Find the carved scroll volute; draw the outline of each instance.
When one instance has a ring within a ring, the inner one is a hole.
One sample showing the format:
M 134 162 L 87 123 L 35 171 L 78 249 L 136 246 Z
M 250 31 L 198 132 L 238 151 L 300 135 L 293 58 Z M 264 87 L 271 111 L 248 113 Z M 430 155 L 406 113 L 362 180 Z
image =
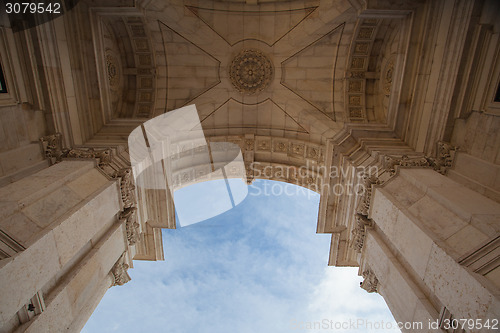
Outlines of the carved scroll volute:
M 362 215 L 358 214 L 356 216 L 356 223 L 352 231 L 351 245 L 357 253 L 361 253 L 365 242 L 367 229 L 368 228 L 373 226 L 373 221 Z
M 443 142 L 437 142 L 437 156 L 432 166 L 438 172 L 444 175 L 449 168 L 452 167 L 456 152 L 459 148 L 451 145 L 451 144 Z
M 123 168 L 115 173 L 113 176 L 115 178 L 120 178 L 120 187 L 123 204 L 125 209 L 135 206 L 136 201 L 135 194 L 135 188 L 132 170 L 131 168 Z
M 364 271 L 362 275 L 364 279 L 363 282 L 360 282 L 360 287 L 365 290 L 369 293 L 378 292 L 378 280 L 377 278 L 371 269 L 369 269 Z
M 136 244 L 140 237 L 139 230 L 139 224 L 137 221 L 137 208 L 133 207 L 130 207 L 121 212 L 119 216 L 119 220 L 121 223 L 125 223 L 126 227 L 127 240 L 129 245 L 131 246 Z
M 45 156 L 50 162 L 51 166 L 52 165 L 59 162 L 63 159 L 62 158 L 66 156 L 69 150 L 62 147 L 62 134 L 57 132 L 56 134 L 45 136 L 39 139 Z
M 131 280 L 130 275 L 129 277 L 127 270 L 128 272 L 129 265 L 125 263 L 125 258 L 126 252 L 124 252 L 120 257 L 111 270 L 114 280 L 113 286 L 120 285 L 120 286 L 125 284 L 126 283 Z
M 362 180 L 362 191 L 360 199 L 358 203 L 357 209 L 357 213 L 362 215 L 367 216 L 370 208 L 370 204 L 372 192 L 372 185 L 377 185 L 381 183 L 377 176 L 375 175 L 364 174 Z

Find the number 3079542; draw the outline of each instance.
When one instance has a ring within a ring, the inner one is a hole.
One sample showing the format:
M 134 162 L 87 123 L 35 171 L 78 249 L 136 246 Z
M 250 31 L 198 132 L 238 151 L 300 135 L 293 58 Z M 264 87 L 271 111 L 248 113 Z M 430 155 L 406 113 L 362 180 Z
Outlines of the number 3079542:
M 24 2 L 22 3 L 6 3 L 5 6 L 7 14 L 18 14 L 23 13 L 40 14 L 44 13 L 59 14 L 61 13 L 61 4 L 57 2 L 51 3 L 44 4 L 46 3 Z

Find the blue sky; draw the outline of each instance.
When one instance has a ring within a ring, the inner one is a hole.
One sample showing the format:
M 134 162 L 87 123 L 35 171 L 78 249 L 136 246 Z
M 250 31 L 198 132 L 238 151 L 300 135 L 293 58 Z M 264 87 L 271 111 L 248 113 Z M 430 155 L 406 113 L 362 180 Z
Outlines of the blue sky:
M 134 261 L 134 268 L 128 271 L 133 280 L 123 286 L 110 288 L 83 330 L 87 333 L 106 332 L 218 332 L 274 332 L 383 332 L 387 330 L 365 330 L 363 325 L 345 330 L 334 330 L 336 323 L 364 320 L 374 323 L 394 321 L 382 297 L 376 293 L 370 294 L 360 288 L 356 268 L 336 268 L 327 266 L 330 241 L 330 235 L 315 234 L 319 195 L 304 189 L 278 182 L 256 180 L 248 189 L 248 196 L 236 207 L 206 221 L 173 230 L 163 230 L 165 262 Z M 185 198 L 175 204 L 179 209 L 194 208 L 186 202 L 189 195 L 197 196 L 210 182 L 185 187 Z

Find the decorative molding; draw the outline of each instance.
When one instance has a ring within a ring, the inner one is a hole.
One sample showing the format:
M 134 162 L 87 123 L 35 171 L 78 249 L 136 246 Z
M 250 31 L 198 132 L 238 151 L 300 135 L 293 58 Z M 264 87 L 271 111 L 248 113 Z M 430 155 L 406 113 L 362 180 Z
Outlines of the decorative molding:
M 114 280 L 112 286 L 123 285 L 130 281 L 131 279 L 127 271 L 129 267 L 129 265 L 125 263 L 125 256 L 126 252 L 124 252 L 120 257 L 111 270 Z
M 392 175 L 396 175 L 396 166 L 407 167 L 431 167 L 431 162 L 428 158 L 424 156 L 418 157 L 414 157 L 410 158 L 408 155 L 403 155 L 400 157 L 385 156 L 384 162 L 384 166 L 388 172 Z
M 469 268 L 476 273 L 480 274 L 484 276 L 494 270 L 500 266 L 500 236 L 499 236 L 487 242 L 474 250 L 473 252 L 466 255 L 458 260 L 458 263 Z
M 368 68 L 369 61 L 372 48 L 381 20 L 374 18 L 359 18 L 357 25 L 357 31 L 354 36 L 349 53 L 350 57 L 347 63 L 346 81 L 345 90 L 346 109 L 348 110 L 348 120 L 355 122 L 367 122 L 365 94 L 366 86 L 366 72 Z M 391 72 L 391 81 L 392 79 L 392 70 Z
M 369 269 L 364 271 L 362 275 L 364 279 L 363 282 L 360 282 L 360 287 L 365 290 L 369 293 L 378 292 L 378 280 L 374 273 L 371 269 Z
M 111 163 L 112 155 L 112 151 L 108 148 L 100 149 L 96 149 L 92 148 L 79 148 L 69 149 L 65 157 L 71 158 L 88 159 L 98 159 L 98 165 L 101 166 L 107 165 Z
M 26 249 L 24 245 L 19 242 L 11 236 L 5 231 L 0 229 L 0 260 L 10 257 L 14 256 L 15 254 L 23 251 Z
M 437 142 L 437 157 L 431 157 L 423 156 L 410 158 L 407 154 L 400 157 L 396 157 L 386 156 L 384 162 L 384 166 L 393 176 L 396 172 L 396 166 L 407 167 L 430 167 L 441 174 L 445 175 L 448 169 L 452 167 L 456 152 L 458 148 L 448 143 L 442 142 Z
M 102 149 L 86 148 L 63 148 L 62 137 L 62 133 L 57 133 L 51 135 L 45 136 L 39 139 L 45 156 L 49 161 L 51 165 L 61 162 L 63 158 L 95 159 L 99 159 L 98 163 L 101 167 L 111 163 L 112 155 L 111 149 L 107 148 Z
M 356 219 L 356 223 L 352 231 L 351 245 L 357 253 L 361 253 L 363 248 L 366 236 L 366 229 L 373 226 L 373 221 L 364 216 L 358 213 L 355 218 Z

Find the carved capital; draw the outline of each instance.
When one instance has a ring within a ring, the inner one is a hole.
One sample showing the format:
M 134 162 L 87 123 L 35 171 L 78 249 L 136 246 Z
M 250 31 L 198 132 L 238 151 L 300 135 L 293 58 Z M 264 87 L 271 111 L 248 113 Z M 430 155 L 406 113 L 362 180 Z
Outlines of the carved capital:
M 354 248 L 356 252 L 361 253 L 363 248 L 366 236 L 366 229 L 373 226 L 373 221 L 362 215 L 358 214 L 356 216 L 356 224 L 353 229 L 352 234 L 351 246 Z
M 135 188 L 133 175 L 132 170 L 129 166 L 128 168 L 124 168 L 116 172 L 113 176 L 113 178 L 120 178 L 120 189 L 124 208 L 129 208 L 134 206 L 136 202 L 135 193 Z
M 372 192 L 372 185 L 377 185 L 381 183 L 378 177 L 375 175 L 364 174 L 362 177 L 362 190 L 360 200 L 357 207 L 357 213 L 362 215 L 367 216 L 369 211 Z
M 247 185 L 251 185 L 252 184 L 254 180 L 254 176 L 253 163 L 245 163 L 246 179 Z
M 369 293 L 378 292 L 377 287 L 378 289 L 378 280 L 372 270 L 369 269 L 364 271 L 362 275 L 364 279 L 363 282 L 360 282 L 360 287 L 365 290 Z
M 42 137 L 39 139 L 45 156 L 50 162 L 51 166 L 52 165 L 61 161 L 63 157 L 67 156 L 69 149 L 63 148 L 62 143 L 62 135 L 63 134 L 59 133 L 54 134 Z
M 137 221 L 137 207 L 126 208 L 126 209 L 120 213 L 119 217 L 119 221 L 126 224 L 126 230 L 128 245 L 135 245 L 139 238 L 139 224 Z
M 437 143 L 437 155 L 435 159 L 432 159 L 432 167 L 438 172 L 444 175 L 449 168 L 452 167 L 456 152 L 459 148 L 452 145 L 441 141 Z
M 127 271 L 129 267 L 129 265 L 125 263 L 125 252 L 124 252 L 115 264 L 111 270 L 111 272 L 114 278 L 114 281 L 113 286 L 120 285 L 120 286 L 125 284 L 126 283 L 131 280 L 130 276 L 129 276 Z

